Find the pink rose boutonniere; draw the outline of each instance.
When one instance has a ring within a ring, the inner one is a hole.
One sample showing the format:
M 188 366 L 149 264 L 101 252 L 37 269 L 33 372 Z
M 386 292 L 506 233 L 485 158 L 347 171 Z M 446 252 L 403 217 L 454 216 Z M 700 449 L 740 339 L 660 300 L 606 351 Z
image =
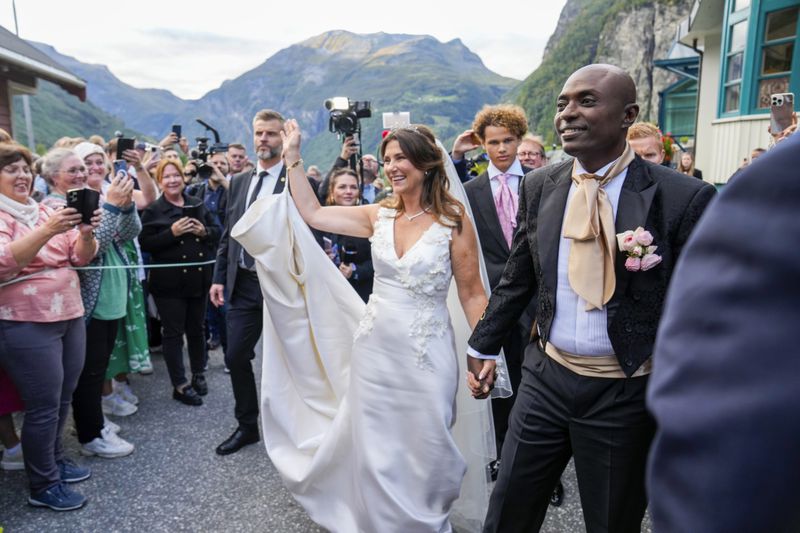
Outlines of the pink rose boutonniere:
M 650 270 L 662 261 L 662 256 L 655 254 L 657 246 L 652 245 L 653 241 L 653 235 L 642 227 L 638 227 L 634 230 L 630 230 L 617 234 L 617 238 L 619 249 L 627 254 L 627 258 L 625 264 L 626 269 L 633 272 Z

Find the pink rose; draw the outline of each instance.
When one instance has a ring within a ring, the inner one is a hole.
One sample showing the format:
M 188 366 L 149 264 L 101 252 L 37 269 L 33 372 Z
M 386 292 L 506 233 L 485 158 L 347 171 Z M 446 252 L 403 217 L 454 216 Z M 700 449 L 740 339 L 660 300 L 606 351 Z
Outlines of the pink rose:
M 625 264 L 626 269 L 629 271 L 635 272 L 640 270 L 642 260 L 637 257 L 627 257 Z
M 662 257 L 660 255 L 652 254 L 646 254 L 641 260 L 641 270 L 646 271 L 651 269 L 657 265 L 662 261 Z
M 648 246 L 652 244 L 653 240 L 652 234 L 648 231 L 645 230 L 641 227 L 639 227 L 635 230 L 634 235 L 637 243 L 643 246 Z
M 645 253 L 645 248 L 639 245 L 636 245 L 632 251 L 632 254 L 636 256 L 637 257 L 641 257 L 646 254 Z
M 631 252 L 636 244 L 636 242 L 633 231 L 628 230 L 623 233 L 617 234 L 617 238 L 619 247 L 621 251 Z

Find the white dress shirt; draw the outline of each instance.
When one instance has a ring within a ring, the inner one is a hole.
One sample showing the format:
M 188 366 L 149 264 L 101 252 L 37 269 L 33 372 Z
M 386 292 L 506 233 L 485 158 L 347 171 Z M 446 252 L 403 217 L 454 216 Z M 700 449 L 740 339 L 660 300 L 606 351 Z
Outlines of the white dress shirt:
M 563 237 L 563 227 L 561 228 L 559 247 L 555 312 L 550 331 L 549 340 L 556 348 L 575 355 L 590 356 L 606 356 L 615 354 L 607 331 L 607 308 L 585 311 L 587 302 L 575 293 L 568 280 L 568 261 L 572 240 Z M 614 218 L 616 217 L 620 194 L 627 172 L 627 168 L 603 186 L 612 207 Z M 570 188 L 565 208 L 565 216 L 571 198 L 577 188 L 573 180 Z M 604 175 L 616 162 L 616 160 L 598 170 L 595 174 Z M 586 172 L 577 160 L 575 160 L 575 172 L 579 174 Z
M 262 171 L 266 171 L 268 175 L 264 177 L 257 199 L 259 199 L 272 194 L 284 164 L 281 158 L 278 163 L 269 168 L 263 168 L 259 159 L 257 167 L 253 174 L 248 188 L 247 197 L 247 205 L 251 204 L 250 199 L 258 181 L 258 176 Z
M 560 232 L 557 274 L 557 283 L 555 313 L 551 326 L 549 340 L 558 349 L 575 355 L 590 356 L 605 356 L 614 354 L 607 331 L 607 312 L 605 308 L 586 311 L 586 301 L 575 293 L 568 281 L 568 260 L 571 247 L 571 239 L 563 238 L 563 226 Z M 627 175 L 627 167 L 603 187 L 612 206 L 613 213 L 615 220 L 622 186 Z M 479 353 L 470 346 L 467 350 L 468 355 L 480 358 L 492 358 L 497 357 Z M 594 173 L 602 176 L 617 162 L 614 160 Z M 574 180 L 570 187 L 564 213 L 564 216 L 576 187 Z M 575 173 L 586 173 L 585 169 L 575 159 Z

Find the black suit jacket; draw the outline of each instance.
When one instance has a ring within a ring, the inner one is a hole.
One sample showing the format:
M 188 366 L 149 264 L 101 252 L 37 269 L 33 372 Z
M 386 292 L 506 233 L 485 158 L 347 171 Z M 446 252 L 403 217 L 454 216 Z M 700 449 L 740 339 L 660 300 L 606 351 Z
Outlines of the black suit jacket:
M 629 272 L 624 268 L 626 254 L 618 252 L 615 264 L 616 290 L 607 307 L 609 336 L 616 355 L 625 374 L 631 376 L 645 360 L 651 356 L 666 291 L 676 261 L 692 229 L 715 192 L 714 187 L 666 168 L 646 162 L 637 156 L 630 165 L 621 191 L 615 225 L 617 233 L 643 226 L 652 233 L 663 262 L 647 272 Z M 482 353 L 490 354 L 499 352 L 503 337 L 524 310 L 533 296 L 537 295 L 536 319 L 543 342 L 549 339 L 555 308 L 558 251 L 564 211 L 571 182 L 572 160 L 538 169 L 526 176 L 521 189 L 517 231 L 514 238 L 510 257 L 498 285 L 493 291 L 483 319 L 477 325 L 469 341 L 470 346 Z
M 667 533 L 693 531 L 711 533 L 760 531 L 777 533 L 800 532 L 798 474 L 800 470 L 800 388 L 797 381 L 800 374 L 800 291 L 799 214 L 800 198 L 800 134 L 795 134 L 745 168 L 733 183 L 726 186 L 704 217 L 687 245 L 669 292 L 659 333 L 647 401 L 658 425 L 649 460 L 648 489 L 654 531 Z
M 213 278 L 214 283 L 225 285 L 226 296 L 230 296 L 233 292 L 238 264 L 242 249 L 241 245 L 230 237 L 231 228 L 235 225 L 245 212 L 247 208 L 247 194 L 252 178 L 257 171 L 257 166 L 254 170 L 234 175 L 231 180 L 227 193 L 226 225 L 219 244 Z M 272 193 L 277 194 L 281 193 L 284 189 L 286 181 L 285 175 L 286 169 L 284 164 Z
M 475 218 L 475 223 L 487 271 L 490 287 L 492 291 L 499 283 L 505 266 L 510 254 L 510 249 L 502 231 L 493 196 L 490 179 L 487 172 L 484 172 L 477 177 L 463 184 Z M 535 311 L 535 303 L 532 298 L 529 310 L 520 317 L 520 325 L 526 334 L 530 333 Z M 522 166 L 523 173 L 528 174 L 532 169 Z M 520 190 L 524 181 L 524 176 L 518 181 Z
M 142 230 L 139 236 L 139 240 L 142 250 L 151 254 L 151 263 L 158 264 L 201 262 L 213 259 L 217 244 L 220 237 L 220 229 L 212 215 L 206 209 L 202 202 L 198 203 L 200 210 L 199 220 L 205 225 L 207 233 L 206 237 L 199 237 L 189 233 L 175 237 L 171 230 L 172 224 L 183 216 L 182 208 L 169 203 L 163 195 L 145 209 L 142 215 Z M 149 291 L 156 296 L 173 297 L 198 297 L 206 295 L 211 284 L 212 265 L 188 267 L 160 268 L 150 269 L 148 273 Z M 197 198 L 184 194 L 186 205 L 198 202 Z

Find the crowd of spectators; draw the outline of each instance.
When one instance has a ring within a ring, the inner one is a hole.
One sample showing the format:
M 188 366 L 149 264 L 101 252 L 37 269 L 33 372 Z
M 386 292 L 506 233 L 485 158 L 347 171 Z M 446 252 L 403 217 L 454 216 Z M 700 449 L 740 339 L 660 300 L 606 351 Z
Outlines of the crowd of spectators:
M 280 148 L 258 124 L 283 123 L 279 114 L 272 112 L 254 118 L 256 162 L 249 161 L 245 145 L 231 143 L 225 151 L 211 151 L 205 161 L 191 158 L 187 141 L 170 132 L 158 145 L 141 142 L 118 153 L 119 138 L 62 138 L 40 158 L 0 130 L 0 441 L 4 448 L 0 469 L 26 471 L 30 484 L 29 504 L 60 510 L 78 509 L 87 500 L 68 485 L 88 478 L 92 472 L 64 455 L 61 438 L 71 408 L 81 455 L 113 459 L 135 452 L 135 435 L 119 436 L 124 429 L 116 422 L 137 412 L 139 401 L 131 386 L 130 374 L 150 375 L 154 370 L 151 353 L 162 353 L 175 401 L 191 406 L 202 405 L 209 388 L 205 378 L 209 349 L 228 350 L 228 294 L 220 292 L 214 264 L 226 251 L 233 197 L 230 189 L 234 176 L 245 176 L 249 184 L 247 205 L 264 194 L 258 191 L 269 170 L 260 163 L 278 161 Z M 499 119 L 485 128 L 469 129 L 456 138 L 451 155 L 463 182 L 487 174 L 515 177 L 549 164 L 543 139 L 518 131 Z M 381 176 L 380 162 L 371 154 L 361 155 L 357 141 L 348 136 L 327 173 L 310 164 L 307 173 L 323 204 L 347 206 L 379 202 L 392 192 Z M 324 233 L 318 239 L 325 252 L 365 302 L 372 292 L 373 266 L 369 240 Z M 665 160 L 661 132 L 653 125 L 637 124 L 629 129 L 628 142 L 640 156 L 659 165 Z M 100 197 L 96 210 L 87 214 L 74 208 L 70 198 L 83 188 Z M 673 159 L 679 172 L 702 179 L 690 150 Z M 217 453 L 233 453 L 257 435 L 222 444 Z M 481 147 L 487 150 L 483 169 L 479 157 L 469 160 L 466 155 Z M 12 413 L 25 412 L 21 435 L 17 434 Z M 237 270 L 252 269 L 245 251 L 238 256 Z M 184 364 L 184 336 L 189 360 L 189 377 Z M 282 168 L 272 178 L 283 184 Z M 269 194 L 284 187 L 270 184 Z

